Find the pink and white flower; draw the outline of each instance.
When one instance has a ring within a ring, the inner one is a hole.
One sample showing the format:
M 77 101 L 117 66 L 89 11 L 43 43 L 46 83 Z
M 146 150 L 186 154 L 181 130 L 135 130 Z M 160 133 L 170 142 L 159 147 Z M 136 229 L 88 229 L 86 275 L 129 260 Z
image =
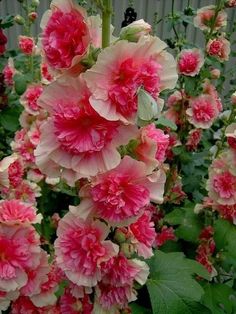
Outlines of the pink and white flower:
M 4 81 L 7 86 L 13 86 L 14 84 L 13 79 L 14 75 L 16 72 L 14 65 L 14 62 L 12 58 L 9 58 L 8 61 L 7 65 L 4 67 L 3 72 L 4 77 Z
M 118 253 L 118 246 L 109 241 L 104 241 L 110 231 L 106 224 L 98 221 L 86 221 L 79 217 L 69 212 L 60 220 L 57 232 L 58 237 L 55 243 L 56 261 L 58 266 L 64 271 L 66 276 L 74 283 L 80 286 L 82 285 L 89 287 L 95 286 L 101 279 L 101 263 L 105 262 Z
M 194 48 L 192 49 L 186 49 L 182 50 L 178 56 L 178 60 L 177 64 L 178 72 L 183 75 L 190 76 L 195 76 L 199 74 L 200 70 L 204 63 L 204 58 L 203 54 L 200 49 Z
M 157 203 L 162 203 L 164 190 L 165 178 L 165 173 L 161 170 L 154 172 L 150 175 L 147 175 L 147 169 L 144 163 L 125 156 L 117 167 L 103 174 L 97 175 L 92 181 L 90 185 L 85 186 L 80 191 L 82 199 L 81 203 L 76 207 L 70 207 L 74 214 L 86 218 L 91 214 L 108 221 L 111 225 L 122 226 L 127 225 L 137 220 L 139 216 L 143 213 L 145 206 L 149 204 L 150 200 Z
M 42 93 L 43 92 L 43 88 L 42 85 L 38 84 L 32 84 L 27 87 L 27 89 L 20 99 L 21 104 L 22 104 L 27 112 L 32 115 L 37 115 L 39 112 L 40 107 L 39 106 L 37 102 L 37 101 L 39 97 Z
M 99 172 L 104 172 L 115 167 L 119 164 L 121 157 L 117 150 L 120 145 L 128 144 L 129 140 L 137 136 L 137 128 L 134 126 L 127 126 L 123 125 L 118 121 L 109 121 L 99 115 L 91 106 L 89 101 L 90 93 L 85 84 L 84 80 L 80 78 L 63 77 L 46 88 L 40 99 L 40 105 L 46 109 L 49 113 L 49 119 L 41 126 L 41 139 L 40 143 L 35 151 L 36 163 L 41 171 L 52 177 L 57 177 L 61 176 L 65 178 L 69 184 L 73 185 L 75 181 L 82 177 L 87 177 L 95 175 Z
M 210 30 L 211 26 L 211 24 L 215 15 L 215 11 L 216 7 L 213 5 L 208 5 L 210 6 L 201 7 L 203 8 L 197 10 L 197 14 L 194 18 L 194 26 L 201 29 L 202 30 Z M 227 24 L 227 14 L 225 11 L 221 10 L 218 14 L 216 18 L 216 20 L 214 24 L 214 30 L 218 30 L 221 28 L 226 26 Z
M 204 94 L 197 97 L 190 99 L 189 103 L 190 107 L 186 111 L 187 117 L 189 122 L 195 126 L 197 128 L 207 129 L 208 128 L 212 125 L 219 113 L 215 99 L 209 95 L 204 95 Z
M 128 42 L 122 40 L 112 46 L 105 49 L 100 53 L 96 64 L 83 75 L 91 92 L 90 102 L 95 111 L 105 118 L 112 121 L 123 120 L 125 123 L 130 122 L 134 123 L 138 107 L 138 100 L 137 93 L 141 87 L 153 97 L 157 100 L 160 92 L 165 89 L 170 88 L 174 88 L 177 80 L 176 65 L 172 56 L 164 50 L 167 45 L 159 39 L 152 37 L 143 38 L 137 43 Z
M 19 47 L 22 52 L 27 55 L 32 55 L 34 51 L 35 47 L 35 43 L 33 38 L 32 37 L 24 36 L 19 36 Z
M 71 0 L 65 2 L 60 0 L 53 0 L 51 4 L 51 10 L 48 10 L 44 15 L 41 22 L 41 28 L 43 29 L 41 43 L 44 56 L 50 67 L 57 70 L 63 70 L 68 69 L 77 64 L 86 53 L 90 42 L 90 36 L 87 23 L 87 19 L 85 11 Z
M 8 292 L 4 291 L 0 291 L 0 314 L 2 310 L 3 311 L 6 311 L 8 308 L 11 302 L 11 301 L 15 301 L 18 297 L 19 296 L 19 292 L 17 291 L 12 291 Z
M 228 126 L 227 127 L 225 131 L 225 134 L 227 138 L 227 141 L 230 147 L 234 149 L 236 149 L 236 123 L 232 123 Z
M 209 40 L 206 47 L 206 52 L 209 53 L 207 54 L 216 58 L 220 61 L 222 62 L 227 61 L 229 60 L 230 50 L 230 43 L 226 38 L 222 37 L 217 37 L 219 38 L 211 39 Z

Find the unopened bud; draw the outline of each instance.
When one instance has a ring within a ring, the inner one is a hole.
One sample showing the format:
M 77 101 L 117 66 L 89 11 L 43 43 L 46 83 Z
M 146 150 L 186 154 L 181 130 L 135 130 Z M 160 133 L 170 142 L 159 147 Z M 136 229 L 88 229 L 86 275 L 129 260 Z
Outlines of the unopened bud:
M 20 15 L 16 15 L 14 18 L 14 20 L 17 24 L 22 25 L 24 25 L 25 21 L 25 19 Z
M 122 243 L 120 247 L 121 252 L 123 252 L 123 253 L 127 258 L 131 258 L 134 253 L 135 252 L 134 247 L 132 244 L 128 243 Z
M 125 242 L 126 240 L 126 236 L 124 232 L 122 230 L 118 229 L 117 229 L 114 236 L 114 240 L 118 243 L 120 244 Z
M 214 79 L 218 79 L 219 78 L 221 73 L 220 70 L 215 68 L 216 69 L 212 69 L 210 72 L 211 74 L 211 78 Z
M 146 23 L 142 18 L 141 20 L 135 21 L 127 26 L 121 29 L 120 35 L 120 39 L 124 39 L 132 42 L 136 42 L 140 39 L 139 38 L 150 33 L 152 29 L 150 24 Z
M 35 7 L 38 7 L 40 3 L 40 1 L 38 0 L 32 0 L 32 1 L 31 5 Z
M 236 105 L 236 90 L 231 96 L 231 101 L 233 105 Z
M 28 14 L 28 18 L 32 21 L 34 21 L 38 16 L 36 12 L 32 12 Z

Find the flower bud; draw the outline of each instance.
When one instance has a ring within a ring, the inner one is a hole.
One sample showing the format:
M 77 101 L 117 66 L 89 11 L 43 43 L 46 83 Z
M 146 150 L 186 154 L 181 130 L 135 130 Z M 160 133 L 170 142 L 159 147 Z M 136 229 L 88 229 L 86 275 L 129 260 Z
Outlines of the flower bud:
M 236 0 L 226 0 L 225 2 L 225 6 L 229 8 L 231 8 L 236 7 Z
M 32 21 L 34 21 L 38 16 L 36 12 L 31 12 L 28 14 L 28 18 Z
M 211 78 L 214 79 L 218 79 L 219 78 L 221 73 L 220 70 L 215 68 L 216 69 L 212 69 L 210 72 L 211 74 Z
M 121 252 L 123 252 L 123 253 L 127 258 L 131 258 L 135 251 L 134 246 L 132 244 L 128 243 L 122 243 L 120 247 Z
M 120 229 L 117 229 L 114 236 L 114 240 L 118 243 L 124 243 L 126 240 L 126 236 L 124 232 Z
M 147 35 L 151 32 L 151 26 L 142 19 L 141 20 L 135 21 L 129 25 L 123 28 L 122 29 L 120 33 L 120 39 L 124 39 L 132 42 L 136 42 L 138 41 L 140 37 Z
M 236 105 L 236 90 L 231 96 L 231 101 L 233 105 Z
M 35 7 L 38 7 L 40 3 L 40 1 L 38 0 L 32 0 L 32 1 L 31 5 Z
M 16 15 L 14 18 L 14 20 L 17 24 L 22 25 L 24 25 L 25 21 L 25 19 L 20 15 Z

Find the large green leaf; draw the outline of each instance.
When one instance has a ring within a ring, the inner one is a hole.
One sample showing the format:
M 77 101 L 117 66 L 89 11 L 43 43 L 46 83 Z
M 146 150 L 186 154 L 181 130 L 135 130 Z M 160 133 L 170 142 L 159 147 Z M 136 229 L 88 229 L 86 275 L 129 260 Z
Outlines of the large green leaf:
M 139 304 L 133 303 L 132 304 L 131 302 L 130 307 L 132 311 L 132 314 L 152 314 L 151 310 L 150 310 L 138 305 Z
M 15 132 L 19 127 L 19 118 L 21 111 L 21 110 L 20 106 L 11 106 L 13 107 L 8 107 L 1 111 L 0 114 L 0 123 L 3 127 L 5 129 L 9 131 Z
M 156 251 L 153 257 L 148 262 L 150 269 L 150 278 L 147 282 L 147 286 L 150 296 L 153 312 L 153 313 L 164 314 L 181 314 L 209 313 L 206 308 L 204 313 L 203 308 L 204 308 L 199 302 L 204 293 L 203 289 L 196 280 L 193 279 L 193 275 L 197 274 L 206 279 L 209 279 L 209 274 L 200 264 L 195 261 L 186 259 L 183 254 L 179 252 L 169 253 L 165 253 L 160 251 Z
M 234 305 L 232 301 L 235 297 L 235 293 L 232 288 L 224 284 L 207 284 L 205 287 L 205 293 L 202 299 L 202 303 L 210 309 L 211 309 L 212 313 L 217 314 L 227 313 L 228 314 L 233 314 L 235 313 L 234 309 Z

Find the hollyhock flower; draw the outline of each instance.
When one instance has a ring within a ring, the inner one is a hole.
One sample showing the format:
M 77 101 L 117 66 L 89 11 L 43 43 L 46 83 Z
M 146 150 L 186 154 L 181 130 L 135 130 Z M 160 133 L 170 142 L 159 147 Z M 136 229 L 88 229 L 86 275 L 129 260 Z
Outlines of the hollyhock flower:
M 87 88 L 83 79 L 79 78 L 64 77 L 56 81 L 46 88 L 38 103 L 49 112 L 49 119 L 41 126 L 41 141 L 35 151 L 36 163 L 41 171 L 51 177 L 57 177 L 62 176 L 68 181 L 68 184 L 72 184 L 81 177 L 87 177 L 95 175 L 99 172 L 104 172 L 115 167 L 119 164 L 121 157 L 117 150 L 120 145 L 128 144 L 130 139 L 136 137 L 137 132 L 137 128 L 133 126 L 124 126 L 119 122 L 109 121 L 100 116 L 91 106 L 89 101 L 90 93 Z M 63 168 L 64 173 L 61 172 Z
M 202 30 L 210 30 L 215 14 L 215 9 L 216 9 L 214 5 L 208 5 L 210 6 L 201 7 L 203 8 L 197 10 L 197 14 L 194 18 L 194 26 L 201 29 Z M 221 10 L 218 14 L 214 23 L 214 30 L 218 30 L 221 28 L 226 26 L 227 24 L 227 15 L 225 11 Z
M 225 131 L 225 134 L 227 138 L 227 141 L 230 147 L 234 149 L 236 149 L 236 123 L 232 123 L 228 126 L 227 127 Z
M 202 130 L 200 129 L 194 129 L 189 132 L 187 140 L 186 145 L 187 150 L 192 151 L 196 150 L 201 139 L 202 135 Z
M 231 101 L 233 105 L 236 105 L 236 90 L 231 96 Z
M 60 301 L 60 307 L 61 313 L 68 314 L 76 314 L 80 313 L 87 314 L 92 314 L 93 306 L 87 295 L 83 295 L 85 296 L 81 298 L 77 298 L 75 297 L 71 294 L 69 289 L 65 289 L 65 291 L 63 295 L 61 296 Z
M 144 285 L 147 279 L 149 273 L 149 269 L 146 263 L 142 261 L 135 259 L 128 259 L 120 253 L 118 256 L 114 256 L 109 260 L 101 265 L 102 269 L 102 283 L 117 287 L 129 285 L 132 285 L 134 281 L 138 282 L 140 285 Z
M 184 104 L 186 95 L 185 94 L 183 91 L 180 91 L 176 90 L 175 92 L 168 97 L 166 105 L 169 108 L 164 112 L 164 116 L 168 119 L 175 123 L 175 124 L 179 125 L 182 123 L 181 118 L 181 111 Z
M 0 161 L 0 186 L 8 187 L 10 186 L 9 173 L 9 169 L 10 165 L 17 161 L 18 157 L 16 154 L 12 154 L 12 155 L 6 157 Z M 11 176 L 13 180 L 13 176 L 10 175 Z
M 121 38 L 119 39 L 124 39 L 129 41 L 136 42 L 142 37 L 151 33 L 152 29 L 151 25 L 147 23 L 142 19 L 138 20 L 133 22 L 127 26 L 122 28 L 119 37 Z
M 58 0 L 53 0 L 51 4 L 51 10 L 45 12 L 40 25 L 43 30 L 41 41 L 43 53 L 47 62 L 52 69 L 60 70 L 67 69 L 77 64 L 86 53 L 90 42 L 90 36 L 86 18 L 87 19 L 85 11 L 71 0 L 65 2 Z
M 236 204 L 232 205 L 213 205 L 213 209 L 218 211 L 223 219 L 229 220 L 231 222 L 236 225 Z
M 23 36 L 19 36 L 19 47 L 22 52 L 27 55 L 32 55 L 34 51 L 35 47 L 35 43 L 33 38 L 31 37 Z
M 14 162 L 9 165 L 8 171 L 8 175 L 9 181 L 11 186 L 15 188 L 22 182 L 24 173 L 24 168 L 22 163 L 20 159 L 18 159 L 14 161 Z
M 14 82 L 13 81 L 13 77 L 16 72 L 14 65 L 13 59 L 9 57 L 7 65 L 4 67 L 3 72 L 4 77 L 4 81 L 7 86 L 13 86 Z
M 225 4 L 225 6 L 231 8 L 236 7 L 236 0 L 227 0 Z
M 163 226 L 161 230 L 161 231 L 156 234 L 156 237 L 154 245 L 158 247 L 159 247 L 165 244 L 166 241 L 171 240 L 175 240 L 176 238 L 174 233 L 174 229 L 171 227 Z
M 6 47 L 7 42 L 7 38 L 4 34 L 1 28 L 0 29 L 0 55 L 1 55 L 5 52 L 6 48 L 5 45 Z
M 15 301 L 18 297 L 19 296 L 19 292 L 17 291 L 12 291 L 8 292 L 4 291 L 0 291 L 0 314 L 2 310 L 3 311 L 6 311 L 8 308 L 11 302 L 11 301 Z
M 220 62 L 228 61 L 230 52 L 230 43 L 227 39 L 222 37 L 217 37 L 219 38 L 211 39 L 209 41 L 206 47 L 206 51 L 208 54 L 209 55 L 217 58 Z
M 140 86 L 156 100 L 162 90 L 175 87 L 177 77 L 175 61 L 171 55 L 165 51 L 166 44 L 159 39 L 154 37 L 148 38 L 143 38 L 137 43 L 128 42 L 122 40 L 112 46 L 105 49 L 100 53 L 96 64 L 83 75 L 91 92 L 90 102 L 93 108 L 102 116 L 107 119 L 112 121 L 121 120 L 127 123 L 127 121 L 134 123 L 138 107 L 138 99 L 137 94 Z
M 47 279 L 43 281 L 41 281 L 41 284 L 39 288 L 39 291 L 33 294 L 30 298 L 34 305 L 38 307 L 43 307 L 48 306 L 55 305 L 57 300 L 55 293 L 59 288 L 59 284 L 64 277 L 64 275 L 54 262 L 50 265 L 50 269 L 48 266 L 47 268 L 48 272 L 47 273 Z
M 74 215 L 70 211 L 60 220 L 57 232 L 58 237 L 55 243 L 55 248 L 56 260 L 58 267 L 62 269 L 67 277 L 75 284 L 90 287 L 95 286 L 101 279 L 101 263 L 106 261 L 118 253 L 118 246 L 109 241 L 104 241 L 109 232 L 109 228 L 103 223 L 98 221 L 94 222 L 86 221 L 79 217 Z
M 212 96 L 216 102 L 216 105 L 219 112 L 222 111 L 223 107 L 221 100 L 215 86 L 212 84 L 211 84 L 209 80 L 205 80 L 202 87 L 203 87 L 203 94 L 206 94 Z
M 200 128 L 205 129 L 210 128 L 217 116 L 219 112 L 217 106 L 217 104 L 214 98 L 209 95 L 204 95 L 204 94 L 197 97 L 190 99 L 189 103 L 190 107 L 190 108 L 186 110 L 187 117 L 189 122 L 195 126 L 196 128 Z
M 178 57 L 177 67 L 180 74 L 188 76 L 196 76 L 200 71 L 200 70 L 204 63 L 204 58 L 203 54 L 200 49 L 194 48 L 192 49 L 185 49 L 181 51 Z
M 16 300 L 16 301 L 11 304 L 11 314 L 18 314 L 22 313 L 27 314 L 62 314 L 59 309 L 58 306 L 40 307 L 36 307 L 32 302 L 29 297 L 21 296 Z
M 145 164 L 142 162 L 137 161 L 127 156 L 125 156 L 117 167 L 103 174 L 97 175 L 90 184 L 81 189 L 81 198 L 85 197 L 77 207 L 71 207 L 71 209 L 75 215 L 81 215 L 86 219 L 90 213 L 107 221 L 113 225 L 127 225 L 132 222 L 133 222 L 142 214 L 144 207 L 152 200 L 153 202 L 160 203 L 163 201 L 163 197 L 165 180 L 165 175 L 163 171 L 159 170 L 148 176 L 147 175 Z
M 36 267 L 39 263 L 40 255 L 39 238 L 34 228 L 30 226 L 25 227 L 21 226 L 9 226 L 1 224 L 0 227 L 0 253 L 1 251 L 0 260 L 0 291 L 11 291 L 22 288 L 27 282 L 28 278 L 26 269 Z
M 43 91 L 43 87 L 39 84 L 32 84 L 27 87 L 27 89 L 20 99 L 21 104 L 22 104 L 27 112 L 32 115 L 37 115 L 39 112 L 40 107 L 39 106 L 37 102 L 37 101 L 39 97 L 42 93 Z
M 41 63 L 40 67 L 41 73 L 41 80 L 43 84 L 48 84 L 53 81 L 53 75 L 50 73 L 49 68 L 47 64 L 48 63 Z
M 43 180 L 45 176 L 41 173 L 39 169 L 35 168 L 37 169 L 29 169 L 27 172 L 27 180 L 37 183 L 38 183 L 42 180 Z
M 31 205 L 24 203 L 19 200 L 4 200 L 0 201 L 0 222 L 6 224 L 10 225 L 25 224 L 25 223 L 30 224 L 40 223 L 40 222 L 42 218 L 41 214 L 36 215 L 36 208 L 35 208 Z
M 48 256 L 46 252 L 42 250 L 41 249 L 40 256 L 40 261 L 36 268 L 31 268 L 27 269 L 27 275 L 28 279 L 26 285 L 23 286 L 20 290 L 20 294 L 23 296 L 32 296 L 36 294 L 40 293 L 40 286 L 45 282 L 49 279 L 48 278 L 47 274 L 48 274 L 50 270 L 48 260 Z
M 170 203 L 173 204 L 180 204 L 186 197 L 186 193 L 183 191 L 181 178 L 177 173 L 176 177 L 175 174 L 172 178 L 172 179 L 174 183 L 171 187 L 169 191 L 165 196 L 165 201 Z
M 138 255 L 147 258 L 151 257 L 153 255 L 152 250 L 152 246 L 154 242 L 156 235 L 155 229 L 154 222 L 151 221 L 151 215 L 146 212 L 144 212 L 144 214 L 134 223 L 129 226 L 129 231 L 132 235 L 131 242 L 133 244 L 136 246 Z

